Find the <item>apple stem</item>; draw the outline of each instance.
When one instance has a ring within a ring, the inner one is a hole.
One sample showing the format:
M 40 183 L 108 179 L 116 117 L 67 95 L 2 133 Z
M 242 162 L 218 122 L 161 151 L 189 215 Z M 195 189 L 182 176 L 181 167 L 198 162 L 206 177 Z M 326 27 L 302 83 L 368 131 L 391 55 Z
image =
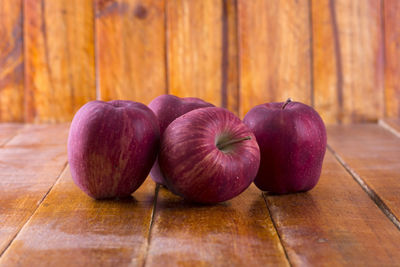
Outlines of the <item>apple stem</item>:
M 282 110 L 286 107 L 288 103 L 292 102 L 291 98 L 288 98 L 284 104 L 282 106 Z
M 246 137 L 230 140 L 222 143 L 220 143 L 216 145 L 219 150 L 221 150 L 225 148 L 226 146 L 236 143 L 246 140 L 250 140 L 251 138 L 250 136 L 246 136 Z

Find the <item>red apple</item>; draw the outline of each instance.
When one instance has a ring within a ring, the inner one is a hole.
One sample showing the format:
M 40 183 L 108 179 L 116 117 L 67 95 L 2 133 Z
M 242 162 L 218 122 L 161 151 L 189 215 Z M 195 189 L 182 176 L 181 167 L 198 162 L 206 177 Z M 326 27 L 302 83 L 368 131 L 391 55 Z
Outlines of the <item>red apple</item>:
M 72 178 L 81 190 L 95 199 L 129 196 L 144 182 L 155 160 L 159 147 L 159 128 L 157 119 L 153 112 L 144 104 L 128 101 L 117 100 L 108 102 L 98 101 L 91 101 L 84 105 L 74 116 L 70 129 L 68 141 L 68 156 Z
M 312 189 L 318 182 L 326 149 L 327 139 L 326 130 L 323 121 L 317 112 L 311 107 L 298 102 L 293 102 L 289 99 L 284 103 L 268 103 L 256 106 L 249 111 L 245 116 L 243 121 L 252 130 L 256 137 L 260 148 L 261 158 L 260 168 L 254 182 L 257 187 L 262 190 L 278 194 L 291 193 L 305 191 Z
M 252 182 L 258 170 L 260 158 L 259 149 L 255 137 L 249 128 L 238 118 L 234 114 L 223 108 L 211 107 L 193 110 L 174 120 L 166 129 L 161 139 L 161 147 L 159 155 L 159 161 L 161 169 L 164 173 L 167 186 L 175 193 L 190 201 L 201 203 L 215 203 L 228 200 L 236 196 L 246 189 Z
M 189 97 L 185 98 L 180 98 L 173 95 L 161 95 L 152 100 L 152 102 L 148 105 L 151 110 L 155 113 L 159 121 L 160 131 L 161 137 L 165 130 L 170 123 L 177 118 L 186 113 L 195 109 L 207 107 L 212 107 L 215 106 L 198 98 Z M 159 164 L 157 158 L 151 170 L 150 175 L 155 182 L 166 186 L 164 176 L 160 169 Z

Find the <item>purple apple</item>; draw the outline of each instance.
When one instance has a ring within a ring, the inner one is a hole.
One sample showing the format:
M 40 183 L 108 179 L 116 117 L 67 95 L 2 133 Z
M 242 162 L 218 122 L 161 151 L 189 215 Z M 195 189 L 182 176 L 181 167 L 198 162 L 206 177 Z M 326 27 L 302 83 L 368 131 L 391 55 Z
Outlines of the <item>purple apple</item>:
M 165 130 L 172 121 L 184 114 L 195 109 L 207 107 L 213 107 L 215 106 L 198 98 L 190 97 L 184 98 L 180 98 L 173 95 L 161 95 L 152 100 L 152 102 L 148 105 L 151 110 L 155 113 L 159 121 L 160 131 L 161 137 Z M 157 183 L 161 184 L 166 186 L 164 176 L 159 167 L 158 159 L 157 158 L 150 173 L 151 178 Z
M 245 116 L 243 121 L 252 130 L 256 137 L 260 148 L 261 158 L 260 168 L 254 182 L 257 187 L 262 190 L 277 194 L 291 193 L 305 191 L 312 189 L 317 183 L 320 177 L 323 160 L 325 154 L 327 142 L 327 138 L 325 126 L 319 114 L 311 107 L 298 102 L 293 102 L 289 99 L 284 103 L 268 103 L 256 106 L 249 111 Z
M 108 102 L 98 101 L 91 101 L 84 105 L 74 116 L 70 129 L 68 141 L 68 156 L 72 178 L 79 188 L 91 197 L 98 199 L 129 196 L 144 182 L 155 160 L 159 147 L 159 128 L 157 119 L 153 112 L 144 104 L 130 101 L 117 100 Z
M 252 183 L 259 167 L 260 153 L 255 137 L 249 128 L 237 117 L 226 109 L 214 107 L 193 110 L 174 120 L 166 129 L 161 139 L 161 147 L 159 155 L 159 164 L 164 174 L 167 186 L 175 193 L 190 201 L 201 203 L 215 203 L 228 200 L 240 194 Z

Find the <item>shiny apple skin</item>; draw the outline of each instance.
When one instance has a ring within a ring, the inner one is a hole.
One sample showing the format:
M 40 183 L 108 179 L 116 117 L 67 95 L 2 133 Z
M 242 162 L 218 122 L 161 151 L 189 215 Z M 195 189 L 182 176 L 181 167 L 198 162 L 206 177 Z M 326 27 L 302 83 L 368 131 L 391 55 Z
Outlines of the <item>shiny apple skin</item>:
M 193 97 L 189 97 L 181 98 L 173 95 L 165 94 L 166 95 L 161 95 L 152 100 L 148 106 L 154 112 L 157 117 L 159 121 L 160 131 L 161 137 L 165 130 L 172 121 L 184 114 L 188 112 L 199 108 L 210 107 L 214 107 L 214 105 L 210 103 L 206 102 L 201 99 Z M 166 186 L 165 179 L 163 174 L 159 166 L 158 160 L 157 158 L 150 172 L 151 177 L 155 182 Z
M 165 175 L 167 186 L 175 193 L 190 201 L 200 203 L 216 203 L 228 200 L 238 195 L 246 189 L 253 181 L 259 166 L 260 157 L 258 145 L 252 132 L 240 119 L 226 109 L 214 107 L 208 107 L 191 111 L 174 120 L 166 129 L 161 139 L 161 148 L 159 156 L 159 161 L 161 169 Z M 217 148 L 218 140 L 223 137 L 227 140 L 231 140 L 250 136 L 250 140 L 245 140 L 231 145 L 224 151 Z
M 327 138 L 326 129 L 322 119 L 316 111 L 311 107 L 302 103 L 296 102 L 290 102 L 282 109 L 284 102 L 278 103 L 268 103 L 256 106 L 249 111 L 245 116 L 243 121 L 252 130 L 255 135 L 260 148 L 261 158 L 260 168 L 254 182 L 259 189 L 276 194 L 281 194 L 301 192 L 311 190 L 317 183 L 320 176 L 327 143 Z
M 156 116 L 146 105 L 130 101 L 117 100 L 109 102 L 91 101 L 84 105 L 75 115 L 71 125 L 68 140 L 68 156 L 72 179 L 80 189 L 92 198 L 99 199 L 130 196 L 145 180 L 155 160 L 159 147 L 160 138 L 158 122 Z

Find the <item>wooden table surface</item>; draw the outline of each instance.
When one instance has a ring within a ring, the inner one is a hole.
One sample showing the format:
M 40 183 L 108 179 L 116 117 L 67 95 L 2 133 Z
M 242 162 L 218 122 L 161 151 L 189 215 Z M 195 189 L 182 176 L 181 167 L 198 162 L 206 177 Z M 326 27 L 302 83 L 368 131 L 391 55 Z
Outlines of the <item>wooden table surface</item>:
M 241 266 L 400 266 L 400 120 L 386 120 L 376 124 L 366 124 L 328 127 L 328 149 L 325 157 L 321 179 L 311 192 L 279 196 L 263 194 L 253 185 L 240 195 L 232 200 L 213 206 L 190 205 L 165 189 L 157 187 L 149 177 L 131 199 L 98 201 L 91 199 L 78 189 L 72 181 L 67 162 L 66 142 L 69 124 L 47 125 L 0 124 L 0 266 Z

